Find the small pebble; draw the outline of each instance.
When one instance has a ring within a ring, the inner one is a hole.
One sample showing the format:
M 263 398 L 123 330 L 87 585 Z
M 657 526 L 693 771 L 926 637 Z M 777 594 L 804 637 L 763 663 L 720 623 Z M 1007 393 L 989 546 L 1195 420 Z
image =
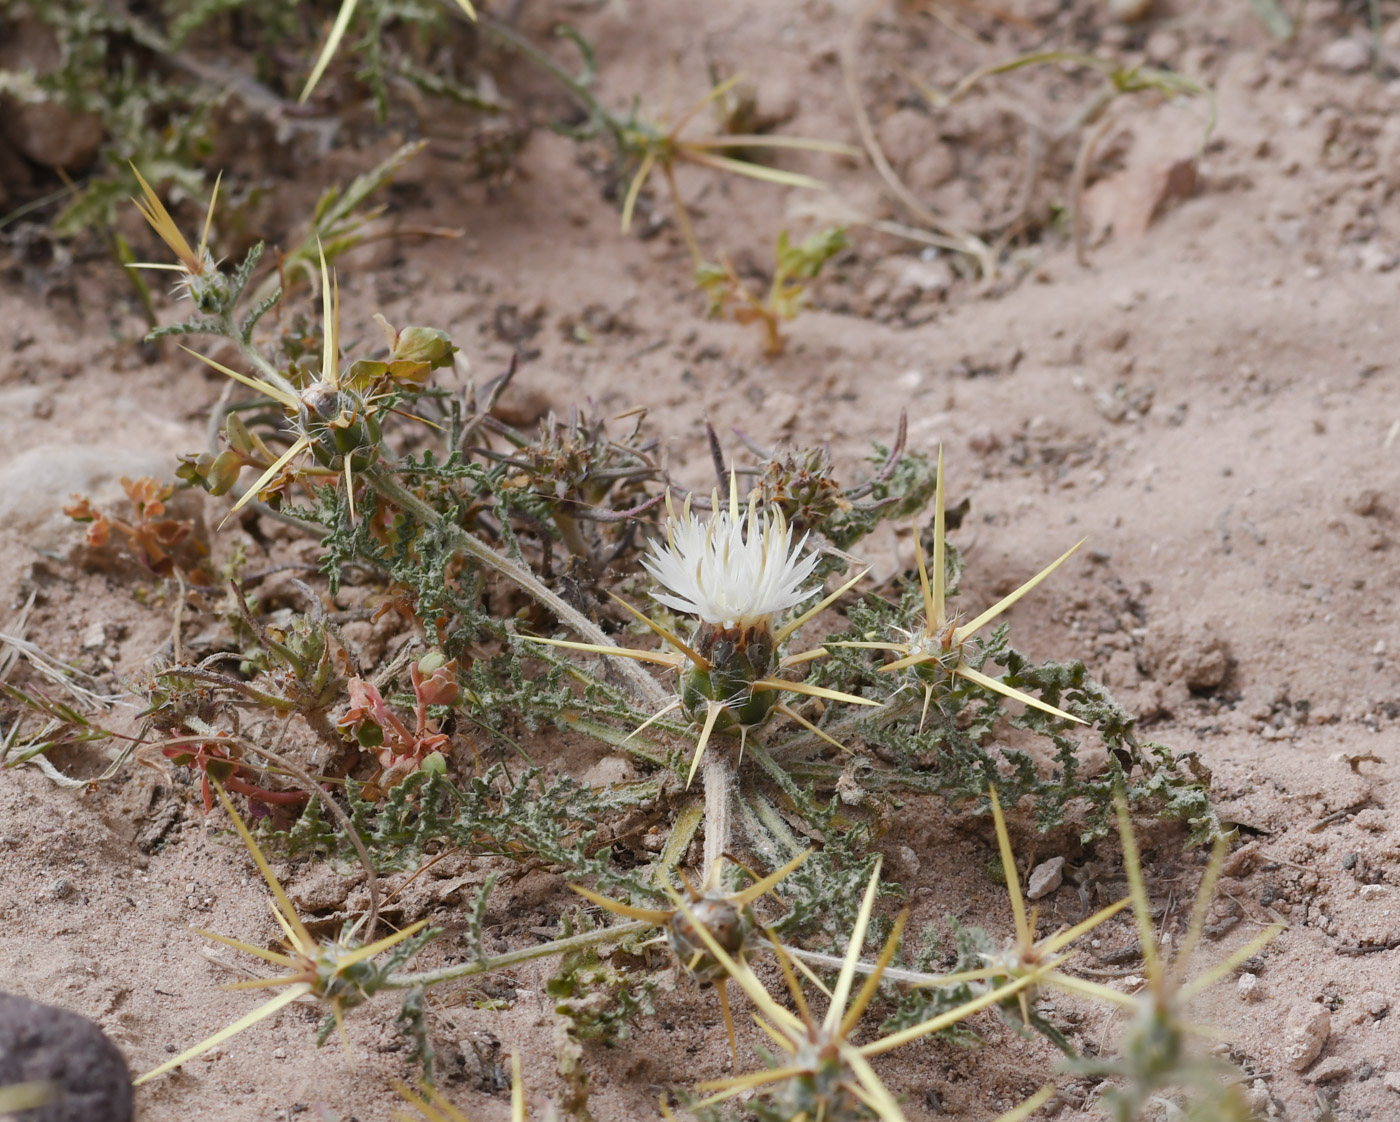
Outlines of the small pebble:
M 1322 1061 L 1304 1077 L 1308 1082 L 1316 1084 L 1335 1081 L 1349 1075 L 1351 1071 L 1351 1065 L 1345 1060 L 1339 1057 L 1332 1057 Z
M 1237 984 L 1237 991 L 1241 1000 L 1247 1002 L 1257 1001 L 1261 997 L 1260 982 L 1258 976 L 1252 973 L 1245 973 L 1240 975 Z
M 1331 1019 L 1328 1009 L 1323 1005 L 1308 1002 L 1295 1004 L 1289 1011 L 1284 1028 L 1284 1061 L 1289 1068 L 1300 1072 L 1315 1060 L 1321 1051 L 1330 1033 Z
M 1356 38 L 1346 37 L 1334 41 L 1323 49 L 1320 61 L 1324 67 L 1346 73 L 1358 73 L 1365 70 L 1371 63 L 1371 53 L 1369 45 L 1365 42 Z
M 1032 871 L 1029 878 L 1027 892 L 1028 898 L 1034 900 L 1039 899 L 1057 890 L 1063 882 L 1063 870 L 1067 860 L 1062 856 L 1057 856 L 1039 864 Z
M 1109 0 L 1108 7 L 1109 13 L 1112 18 L 1123 22 L 1136 22 L 1147 18 L 1153 6 L 1153 0 Z

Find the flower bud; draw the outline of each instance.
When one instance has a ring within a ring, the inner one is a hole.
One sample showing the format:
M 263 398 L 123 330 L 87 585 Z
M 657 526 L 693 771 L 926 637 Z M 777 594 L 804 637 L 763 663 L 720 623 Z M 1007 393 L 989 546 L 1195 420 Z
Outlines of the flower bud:
M 410 674 L 417 697 L 423 703 L 429 705 L 452 705 L 458 700 L 461 690 L 456 678 L 457 664 L 455 660 L 444 661 L 444 656 L 438 652 L 432 652 L 423 657 L 411 670 Z

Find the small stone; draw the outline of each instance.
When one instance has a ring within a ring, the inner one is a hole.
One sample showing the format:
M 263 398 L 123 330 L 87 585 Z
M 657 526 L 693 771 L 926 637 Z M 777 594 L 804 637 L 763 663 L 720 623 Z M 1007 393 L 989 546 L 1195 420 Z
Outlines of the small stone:
M 1346 37 L 1334 41 L 1322 50 L 1320 60 L 1324 67 L 1346 73 L 1358 73 L 1367 69 L 1371 62 L 1371 53 L 1369 45 L 1365 42 L 1356 38 Z
M 1360 892 L 1361 898 L 1365 900 L 1374 900 L 1384 898 L 1390 895 L 1391 891 L 1390 886 L 1381 884 L 1368 884 L 1361 887 Z
M 1164 27 L 1152 33 L 1146 42 L 1145 49 L 1149 61 L 1161 66 L 1169 66 L 1176 61 L 1182 50 L 1182 39 L 1176 32 Z
M 979 426 L 969 435 L 968 442 L 970 449 L 980 455 L 989 455 L 1001 449 L 1002 441 L 994 430 L 987 426 Z
M 56 1096 L 42 1107 L 24 1113 L 26 1122 L 130 1122 L 133 1115 L 133 1100 L 129 1072 L 122 1054 L 94 1023 L 74 1012 L 37 1003 L 16 995 L 0 994 L 0 1086 L 32 1081 L 56 1084 Z
M 604 789 L 634 781 L 637 777 L 637 772 L 629 758 L 618 755 L 610 755 L 602 758 L 584 773 L 581 781 L 588 786 Z
M 1063 870 L 1067 860 L 1062 856 L 1058 856 L 1041 863 L 1032 870 L 1028 881 L 1027 896 L 1033 900 L 1039 899 L 1057 890 L 1063 882 Z
M 1361 267 L 1368 272 L 1379 273 L 1389 272 L 1400 263 L 1400 257 L 1376 242 L 1370 241 L 1360 247 L 1358 257 Z
M 911 288 L 920 293 L 942 294 L 951 287 L 955 279 L 951 266 L 940 260 L 925 262 L 921 260 L 912 260 L 901 269 L 896 282 L 897 286 Z
M 1257 1001 L 1262 995 L 1258 975 L 1251 973 L 1243 973 L 1237 981 L 1237 992 L 1241 1000 L 1247 1002 Z
M 1389 999 L 1383 994 L 1377 991 L 1366 991 L 1359 996 L 1358 1003 L 1370 1017 L 1379 1017 L 1385 1014 L 1389 1008 Z
M 1335 1081 L 1347 1077 L 1351 1072 L 1351 1066 L 1349 1062 L 1339 1057 L 1331 1057 L 1321 1062 L 1310 1072 L 1305 1077 L 1307 1082 L 1316 1084 Z
M 1331 1017 L 1326 1007 L 1316 1003 L 1298 1003 L 1289 1010 L 1284 1028 L 1284 1061 L 1289 1068 L 1300 1072 L 1314 1061 L 1321 1051 L 1330 1033 Z
M 1109 0 L 1108 9 L 1111 18 L 1128 23 L 1140 21 L 1147 18 L 1153 6 L 1153 0 Z
M 81 639 L 82 650 L 90 650 L 100 648 L 106 644 L 106 627 L 101 621 L 93 621 L 83 632 Z

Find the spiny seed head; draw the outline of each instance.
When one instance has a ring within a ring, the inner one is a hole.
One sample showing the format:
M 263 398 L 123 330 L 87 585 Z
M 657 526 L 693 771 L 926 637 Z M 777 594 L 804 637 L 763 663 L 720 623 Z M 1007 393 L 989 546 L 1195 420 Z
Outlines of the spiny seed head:
M 760 511 L 755 499 L 751 498 L 745 515 L 741 513 L 733 477 L 728 509 L 723 509 L 716 492 L 713 512 L 707 521 L 694 516 L 688 500 L 679 516 L 668 501 L 667 542 L 651 541 L 651 554 L 641 562 L 651 576 L 668 591 L 653 594 L 660 603 L 720 628 L 771 627 L 773 617 L 798 605 L 816 590 L 803 586 L 818 565 L 816 554 L 803 555 L 806 536 L 793 545 L 791 529 L 780 511 Z
M 712 981 L 724 974 L 724 969 L 711 955 L 695 928 L 695 924 L 702 925 L 726 953 L 733 957 L 739 955 L 753 926 L 742 908 L 729 898 L 708 893 L 692 903 L 689 910 L 694 922 L 678 909 L 674 914 L 667 929 L 668 942 L 684 967 L 703 981 Z
M 332 420 L 340 414 L 343 406 L 340 392 L 337 388 L 321 381 L 314 381 L 301 391 L 301 400 L 309 414 L 322 420 Z

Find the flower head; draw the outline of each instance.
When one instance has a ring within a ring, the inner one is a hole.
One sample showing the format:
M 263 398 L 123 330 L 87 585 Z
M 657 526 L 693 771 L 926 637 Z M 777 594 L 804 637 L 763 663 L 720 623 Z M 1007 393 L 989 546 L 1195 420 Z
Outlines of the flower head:
M 668 591 L 653 595 L 664 605 L 697 617 L 704 623 L 727 628 L 771 623 L 772 617 L 801 603 L 817 589 L 803 586 L 815 569 L 819 558 L 814 554 L 803 555 L 806 535 L 794 547 L 791 529 L 780 511 L 761 512 L 751 497 L 746 516 L 741 512 L 735 478 L 731 475 L 728 511 L 721 508 L 716 493 L 712 516 L 705 522 L 693 515 L 688 498 L 679 516 L 668 499 L 667 543 L 652 540 L 652 553 L 641 562 L 651 576 Z

